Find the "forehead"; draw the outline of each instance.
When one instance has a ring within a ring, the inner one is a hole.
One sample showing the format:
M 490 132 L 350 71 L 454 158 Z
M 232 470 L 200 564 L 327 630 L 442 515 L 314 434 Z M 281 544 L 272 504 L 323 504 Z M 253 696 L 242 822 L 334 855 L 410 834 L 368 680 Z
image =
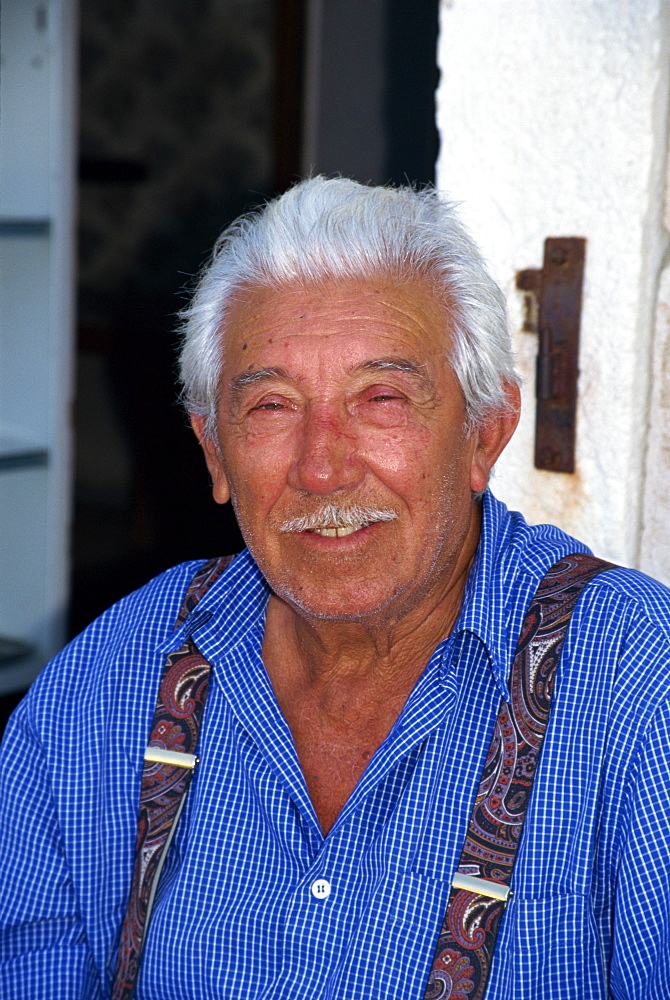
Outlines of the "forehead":
M 252 356 L 260 350 L 313 351 L 315 337 L 320 341 L 329 338 L 334 341 L 333 350 L 339 350 L 338 341 L 348 343 L 379 339 L 387 350 L 406 352 L 409 346 L 416 355 L 446 357 L 449 345 L 449 322 L 446 308 L 438 299 L 428 279 L 422 278 L 401 282 L 385 277 L 377 280 L 324 282 L 317 287 L 290 285 L 277 288 L 247 286 L 236 293 L 227 314 L 224 335 L 224 360 L 250 363 Z

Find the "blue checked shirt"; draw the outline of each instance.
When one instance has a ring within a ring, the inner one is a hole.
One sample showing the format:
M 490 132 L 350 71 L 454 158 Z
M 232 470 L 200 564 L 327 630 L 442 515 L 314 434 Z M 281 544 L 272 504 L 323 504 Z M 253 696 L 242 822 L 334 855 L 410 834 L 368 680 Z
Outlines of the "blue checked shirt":
M 292 741 L 260 658 L 268 590 L 248 552 L 241 555 L 174 634 L 171 629 L 196 563 L 177 566 L 110 609 L 45 669 L 14 716 L 3 745 L 0 868 L 2 917 L 0 995 L 5 1000 L 74 1000 L 108 997 L 118 936 L 130 883 L 142 759 L 165 655 L 191 634 L 214 668 L 199 747 L 201 759 L 158 892 L 137 992 L 137 1000 L 421 1000 L 461 844 L 524 614 L 542 575 L 562 555 L 585 548 L 550 526 L 531 527 L 487 494 L 482 537 L 454 633 L 437 648 L 388 737 L 381 745 L 326 839 L 319 829 Z M 552 716 L 513 877 L 514 894 L 504 914 L 486 1000 L 669 999 L 670 995 L 670 592 L 637 572 L 612 569 L 590 584 L 579 601 L 566 641 Z

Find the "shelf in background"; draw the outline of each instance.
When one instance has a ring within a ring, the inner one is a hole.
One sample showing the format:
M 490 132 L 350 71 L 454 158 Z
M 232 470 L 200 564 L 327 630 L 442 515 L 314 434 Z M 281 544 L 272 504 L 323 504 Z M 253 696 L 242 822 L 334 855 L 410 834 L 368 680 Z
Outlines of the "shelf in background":
M 43 466 L 48 463 L 48 449 L 16 438 L 5 434 L 0 434 L 0 471 L 26 467 Z
M 13 664 L 36 652 L 35 647 L 28 642 L 10 637 L 0 635 L 0 670 L 6 665 Z
M 48 235 L 50 228 L 50 219 L 29 219 L 0 217 L 0 236 L 5 235 L 24 235 L 28 236 L 39 235 Z
M 0 635 L 0 698 L 27 690 L 44 664 L 44 657 L 34 645 L 20 639 Z

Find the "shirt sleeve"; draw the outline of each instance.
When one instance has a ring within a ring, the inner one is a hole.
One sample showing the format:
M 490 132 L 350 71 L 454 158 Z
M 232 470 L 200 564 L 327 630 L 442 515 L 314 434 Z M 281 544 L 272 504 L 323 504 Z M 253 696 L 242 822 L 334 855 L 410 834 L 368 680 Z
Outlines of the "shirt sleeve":
M 615 909 L 613 917 L 613 943 L 610 976 L 610 995 L 618 1000 L 666 1000 L 670 995 L 670 701 L 660 706 L 649 726 L 634 770 L 629 779 L 628 806 L 624 818 L 626 833 L 619 865 Z
M 44 754 L 30 721 L 30 699 L 21 704 L 10 721 L 0 753 L 0 968 L 0 996 L 5 1000 L 34 1000 L 38 997 L 48 997 L 52 1000 L 97 1000 L 102 997 L 101 984 L 86 937 L 61 837 Z

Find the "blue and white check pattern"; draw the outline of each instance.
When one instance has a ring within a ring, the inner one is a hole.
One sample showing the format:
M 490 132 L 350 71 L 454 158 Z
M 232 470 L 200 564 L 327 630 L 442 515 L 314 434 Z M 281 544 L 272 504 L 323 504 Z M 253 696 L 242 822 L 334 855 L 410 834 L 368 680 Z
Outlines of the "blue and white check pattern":
M 142 760 L 164 658 L 189 632 L 214 667 L 199 749 L 201 760 L 161 884 L 138 986 L 137 1000 L 420 1000 L 497 710 L 526 608 L 545 570 L 562 555 L 585 548 L 550 526 L 531 527 L 487 494 L 482 539 L 453 635 L 438 647 L 388 738 L 379 749 L 327 838 L 319 829 L 285 720 L 280 713 L 260 657 L 268 589 L 247 552 L 241 555 L 174 634 L 172 625 L 197 562 L 175 567 L 107 611 L 46 668 L 12 719 L 2 750 L 0 996 L 5 1000 L 80 1000 L 108 997 L 120 925 L 130 884 Z M 670 592 L 637 572 L 612 569 L 588 586 L 575 611 L 559 675 L 554 709 L 513 878 L 514 895 L 504 914 L 487 1000 L 670 999 Z M 328 898 L 316 898 L 309 889 L 318 878 L 330 882 Z

